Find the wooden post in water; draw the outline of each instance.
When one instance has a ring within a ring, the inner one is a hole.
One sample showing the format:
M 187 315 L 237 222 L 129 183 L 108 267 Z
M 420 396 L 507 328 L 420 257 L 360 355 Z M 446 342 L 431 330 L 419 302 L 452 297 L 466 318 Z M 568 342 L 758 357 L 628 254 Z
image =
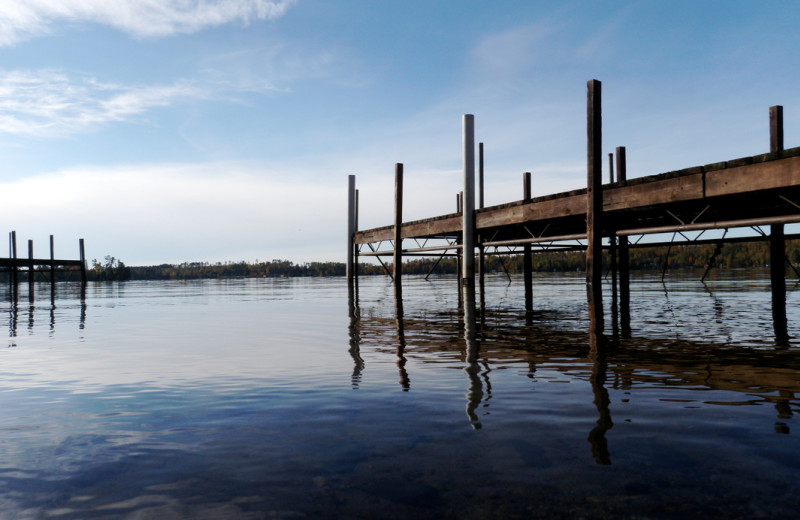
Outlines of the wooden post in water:
M 786 309 L 785 264 L 785 241 L 783 224 L 772 224 L 770 234 L 770 266 L 772 301 L 773 325 L 777 342 L 784 342 L 788 340 Z M 773 106 L 769 108 L 770 131 L 770 153 L 779 156 L 783 150 L 783 106 Z
M 484 275 L 485 267 L 484 263 L 485 259 L 485 253 L 480 236 L 478 239 L 478 253 L 479 287 L 482 304 L 485 302 L 485 284 Z M 484 143 L 480 142 L 479 145 L 479 150 L 478 154 L 479 160 L 479 195 L 479 209 L 484 209 Z M 483 309 L 483 304 L 480 308 Z
M 590 326 L 593 331 L 598 333 L 603 331 L 602 284 L 602 157 L 601 82 L 597 80 L 590 80 L 587 84 L 587 201 L 586 224 L 587 245 L 586 254 L 586 277 L 589 301 Z
M 612 293 L 611 297 L 612 317 L 612 329 L 615 336 L 619 334 L 619 314 L 618 299 L 617 270 L 617 239 L 616 230 L 612 228 L 609 234 L 610 267 L 612 282 Z M 608 153 L 609 165 L 609 182 L 614 185 L 614 157 L 613 153 Z
M 16 232 L 11 230 L 11 245 L 12 267 L 11 279 L 15 292 L 17 287 L 18 282 L 17 261 L 17 251 Z
M 531 314 L 533 310 L 532 281 L 532 262 L 531 243 L 526 243 L 523 247 L 523 260 L 524 282 L 525 308 L 527 316 Z M 532 181 L 530 172 L 524 172 L 523 177 L 523 199 L 526 203 L 532 199 Z
M 399 292 L 401 288 L 402 262 L 402 217 L 403 195 L 403 163 L 396 163 L 395 168 L 395 210 L 394 233 L 394 264 L 393 268 L 396 293 L 399 297 Z
M 461 276 L 463 284 L 474 287 L 475 265 L 474 251 L 475 247 L 475 226 L 474 222 L 475 204 L 475 165 L 474 136 L 474 116 L 466 113 L 463 117 L 463 186 L 462 209 L 462 267 Z
M 56 276 L 55 272 L 54 249 L 54 236 L 50 234 L 49 238 L 50 246 L 50 284 L 51 306 L 54 306 L 55 296 L 55 290 Z M 51 307 L 51 314 L 53 311 L 54 307 Z
M 54 287 L 56 279 L 55 271 L 54 250 L 54 236 L 50 234 L 49 238 L 50 248 L 50 271 L 51 287 Z
M 358 262 L 359 252 L 357 247 L 353 239 L 353 276 L 356 287 L 358 284 L 358 279 L 359 273 Z M 359 229 L 359 191 L 357 188 L 355 191 L 355 200 L 354 223 L 354 235 Z
M 463 250 L 459 248 L 456 254 L 456 268 L 457 272 L 456 275 L 457 283 L 459 290 L 459 298 L 461 298 L 462 275 L 461 277 L 462 268 Z M 456 212 L 460 214 L 463 212 L 463 191 L 456 194 Z M 458 244 L 463 244 L 463 235 L 457 239 Z
M 618 246 L 619 292 L 620 314 L 620 324 L 623 335 L 630 335 L 630 272 L 629 245 L 627 236 L 620 236 Z M 616 147 L 616 161 L 617 183 L 626 183 L 626 150 L 624 146 Z
M 87 269 L 85 253 L 85 248 L 84 239 L 80 237 L 79 242 L 79 247 L 81 267 L 81 281 L 83 290 L 84 290 L 87 282 Z
M 35 276 L 33 260 L 34 259 L 33 250 L 33 240 L 29 239 L 28 242 L 28 258 L 30 262 L 28 273 L 29 299 L 29 300 L 33 301 L 34 287 L 34 280 Z
M 355 273 L 354 266 L 354 253 L 355 247 L 354 243 L 355 227 L 356 197 L 356 192 L 355 175 L 348 175 L 348 203 L 347 226 L 347 242 L 346 275 L 348 284 L 353 284 Z

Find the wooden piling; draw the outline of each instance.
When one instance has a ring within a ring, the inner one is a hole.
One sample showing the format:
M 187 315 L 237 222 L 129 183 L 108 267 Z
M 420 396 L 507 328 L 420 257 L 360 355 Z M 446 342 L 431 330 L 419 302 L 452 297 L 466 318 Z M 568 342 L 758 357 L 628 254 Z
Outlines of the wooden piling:
M 34 257 L 33 252 L 33 240 L 28 239 L 28 257 L 30 264 L 28 270 L 28 280 L 30 288 L 30 292 L 32 293 L 32 289 L 34 281 L 35 275 L 33 261 Z
M 484 277 L 485 271 L 485 252 L 482 243 L 482 239 L 479 235 L 477 242 L 478 242 L 478 257 L 479 287 L 482 304 L 485 300 L 485 281 Z M 478 188 L 479 196 L 479 209 L 484 209 L 484 143 L 480 142 L 479 145 L 478 158 L 479 156 L 479 190 Z M 481 309 L 483 309 L 483 305 L 481 305 Z
M 12 270 L 12 276 L 10 277 L 15 291 L 17 286 L 18 281 L 17 262 L 17 251 L 16 232 L 11 230 L 11 248 Z
M 770 268 L 773 322 L 775 335 L 778 342 L 785 342 L 788 338 L 786 310 L 785 263 L 785 240 L 783 224 L 772 224 L 770 228 Z M 770 132 L 770 153 L 780 156 L 783 151 L 783 106 L 772 106 L 769 110 Z
M 85 288 L 87 281 L 87 269 L 85 251 L 85 246 L 84 239 L 80 237 L 79 242 L 79 247 L 81 270 L 81 279 L 82 287 Z
M 459 248 L 457 251 L 456 268 L 457 273 L 456 276 L 457 283 L 459 290 L 459 298 L 461 298 L 462 275 L 463 255 L 463 250 Z M 462 215 L 463 209 L 463 191 L 456 194 L 456 212 Z M 459 244 L 463 244 L 463 233 L 456 239 Z
M 629 245 L 627 236 L 618 236 L 618 244 L 617 253 L 618 259 L 619 281 L 620 323 L 621 330 L 624 335 L 630 335 L 630 272 Z M 616 162 L 617 182 L 622 185 L 627 181 L 626 174 L 626 149 L 623 145 L 616 148 Z
M 778 105 L 770 107 L 769 111 L 770 127 L 770 152 L 779 156 L 784 149 L 783 106 Z
M 525 305 L 526 313 L 528 314 L 532 313 L 533 309 L 532 282 L 532 252 L 531 243 L 523 244 L 523 260 L 524 282 Z M 530 172 L 523 173 L 523 200 L 527 202 L 531 200 L 532 196 L 532 181 Z
M 348 283 L 353 283 L 354 279 L 354 254 L 355 246 L 354 242 L 355 228 L 356 194 L 355 175 L 348 175 L 348 202 L 347 225 L 347 244 L 346 271 L 346 275 Z
M 401 234 L 402 228 L 403 185 L 403 163 L 396 163 L 395 168 L 395 209 L 394 232 L 394 253 L 393 257 L 394 265 L 393 267 L 395 288 L 399 290 L 401 286 L 402 264 L 402 238 Z
M 359 253 L 358 249 L 355 244 L 354 237 L 351 244 L 353 252 L 353 266 L 352 270 L 353 274 L 353 278 L 356 285 L 358 284 L 358 277 L 359 273 L 358 262 Z M 355 191 L 355 200 L 354 223 L 354 234 L 358 232 L 359 228 L 359 191 L 357 188 Z
M 597 80 L 590 80 L 587 84 L 587 189 L 586 234 L 587 238 L 586 261 L 586 278 L 592 318 L 591 325 L 596 332 L 602 332 L 603 327 L 602 290 L 602 154 L 601 82 Z
M 609 234 L 609 255 L 611 278 L 611 286 L 612 290 L 611 299 L 611 308 L 612 328 L 614 336 L 618 335 L 619 329 L 618 284 L 617 244 L 617 239 L 616 230 L 612 228 Z M 613 153 L 608 153 L 609 165 L 609 182 L 613 185 L 615 181 L 614 174 L 614 157 Z
M 474 116 L 466 113 L 463 117 L 463 173 L 462 224 L 462 269 L 461 273 L 462 283 L 469 286 L 474 286 L 475 264 L 475 258 L 474 254 L 475 244 L 475 166 L 474 134 Z
M 50 276 L 51 286 L 54 287 L 56 279 L 55 272 L 55 266 L 54 243 L 54 236 L 50 234 L 49 238 L 50 252 Z

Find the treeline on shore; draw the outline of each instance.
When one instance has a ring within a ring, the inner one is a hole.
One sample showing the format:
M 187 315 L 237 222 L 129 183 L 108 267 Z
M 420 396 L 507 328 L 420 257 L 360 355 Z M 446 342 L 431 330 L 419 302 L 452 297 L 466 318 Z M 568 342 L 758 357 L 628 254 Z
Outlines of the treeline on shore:
M 107 256 L 104 263 L 93 261 L 87 274 L 89 280 L 177 280 L 211 278 L 248 277 L 304 277 L 345 276 L 346 264 L 339 262 L 316 262 L 296 264 L 288 260 L 274 260 L 266 262 L 187 262 L 179 264 L 164 264 L 152 266 L 127 266 L 121 260 Z M 632 248 L 630 252 L 630 264 L 632 270 L 645 270 L 662 269 L 666 261 L 669 268 L 703 268 L 710 264 L 722 269 L 764 267 L 769 266 L 769 254 L 767 241 L 723 244 L 684 245 Z M 583 252 L 565 252 L 561 251 L 532 255 L 533 270 L 539 272 L 580 271 L 584 269 L 585 261 Z M 427 257 L 403 262 L 403 274 L 455 274 L 458 264 L 454 257 L 439 258 Z M 523 272 L 523 255 L 493 255 L 487 252 L 484 265 L 487 272 Z M 786 242 L 787 259 L 794 265 L 800 264 L 800 239 Z M 378 264 L 360 262 L 358 266 L 359 275 L 376 275 L 385 274 L 384 268 Z M 603 262 L 608 266 L 607 250 Z

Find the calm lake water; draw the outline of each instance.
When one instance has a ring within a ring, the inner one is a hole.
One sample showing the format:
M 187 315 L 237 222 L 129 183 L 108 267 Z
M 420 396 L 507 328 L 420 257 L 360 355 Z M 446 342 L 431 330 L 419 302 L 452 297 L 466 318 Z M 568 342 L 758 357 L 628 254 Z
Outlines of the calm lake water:
M 769 282 L 764 271 L 719 272 L 703 285 L 698 272 L 670 273 L 664 285 L 658 276 L 635 276 L 632 285 L 632 335 L 606 340 L 599 351 L 590 349 L 583 274 L 536 275 L 533 319 L 526 319 L 521 278 L 488 277 L 484 310 L 465 324 L 454 278 L 405 277 L 402 305 L 397 305 L 390 281 L 382 277 L 361 278 L 357 302 L 350 302 L 344 279 L 278 279 L 90 284 L 84 302 L 71 284 L 58 285 L 52 302 L 49 285 L 37 286 L 32 301 L 24 284 L 16 303 L 2 287 L 0 308 L 9 340 L 0 353 L 0 518 L 16 519 L 511 518 L 795 518 L 800 504 L 800 290 L 788 280 L 789 345 L 776 345 L 771 322 Z

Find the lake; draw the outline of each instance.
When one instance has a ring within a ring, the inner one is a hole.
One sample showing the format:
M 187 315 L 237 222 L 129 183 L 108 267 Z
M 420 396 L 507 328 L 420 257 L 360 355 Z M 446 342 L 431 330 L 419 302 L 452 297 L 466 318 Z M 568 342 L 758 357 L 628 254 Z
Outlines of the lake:
M 454 277 L 405 277 L 400 305 L 387 277 L 363 277 L 353 302 L 343 278 L 248 279 L 159 282 L 90 283 L 83 301 L 75 284 L 36 285 L 31 299 L 24 284 L 15 302 L 6 285 L 0 292 L 8 342 L 0 357 L 0 519 L 347 518 L 793 518 L 800 507 L 800 303 L 795 280 L 787 280 L 790 343 L 776 343 L 772 329 L 768 272 L 758 271 L 717 272 L 703 284 L 697 271 L 672 271 L 663 284 L 659 275 L 634 274 L 631 287 L 631 335 L 614 338 L 609 316 L 599 348 L 591 349 L 584 274 L 535 274 L 534 313 L 525 316 L 522 278 L 489 275 L 484 303 L 465 322 Z

